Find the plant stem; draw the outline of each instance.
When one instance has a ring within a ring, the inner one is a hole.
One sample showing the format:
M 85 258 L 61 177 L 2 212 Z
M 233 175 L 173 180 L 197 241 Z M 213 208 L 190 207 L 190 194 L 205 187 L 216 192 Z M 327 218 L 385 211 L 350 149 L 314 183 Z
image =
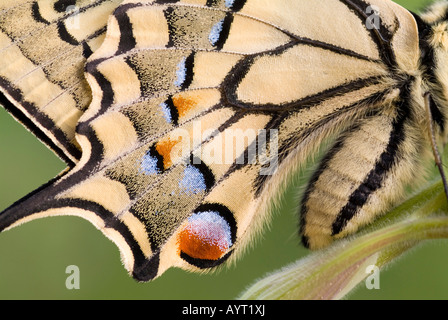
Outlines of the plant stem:
M 431 239 L 448 238 L 448 216 L 440 213 L 447 212 L 447 203 L 441 181 L 431 185 L 374 223 L 368 228 L 354 236 L 338 241 L 327 249 L 312 253 L 308 256 L 257 282 L 248 289 L 240 297 L 240 299 L 338 299 L 343 297 L 367 277 L 366 268 L 372 265 L 381 268 L 423 241 Z

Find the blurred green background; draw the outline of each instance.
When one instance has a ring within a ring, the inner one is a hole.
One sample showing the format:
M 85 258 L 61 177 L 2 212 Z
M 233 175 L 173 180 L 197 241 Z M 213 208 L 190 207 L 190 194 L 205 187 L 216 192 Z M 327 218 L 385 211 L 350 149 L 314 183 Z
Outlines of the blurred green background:
M 301 246 L 297 237 L 297 185 L 291 185 L 287 191 L 282 206 L 276 210 L 271 226 L 236 265 L 213 274 L 201 275 L 188 273 L 181 270 L 171 269 L 160 278 L 150 283 L 136 283 L 126 272 L 121 264 L 118 249 L 88 222 L 76 217 L 60 217 L 37 220 L 0 234 L 0 299 L 234 299 L 253 281 L 308 254 Z M 58 174 L 65 166 L 58 158 L 3 110 L 0 109 L 0 211 Z M 448 242 L 439 240 L 430 242 L 414 250 L 385 270 L 381 270 L 381 290 L 368 290 L 362 285 L 348 298 L 353 299 L 448 299 Z M 80 270 L 80 290 L 69 290 L 65 287 L 66 269 L 70 265 L 77 265 Z M 426 1 L 396 1 L 412 10 L 418 10 Z

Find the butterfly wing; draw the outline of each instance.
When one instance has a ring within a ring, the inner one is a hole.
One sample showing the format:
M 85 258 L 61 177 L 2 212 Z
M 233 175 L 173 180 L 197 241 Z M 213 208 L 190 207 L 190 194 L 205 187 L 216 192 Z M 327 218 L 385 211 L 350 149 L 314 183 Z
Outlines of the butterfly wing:
M 77 124 L 77 139 L 83 152 L 81 160 L 71 171 L 51 185 L 0 215 L 0 227 L 5 229 L 40 216 L 74 214 L 89 220 L 119 246 L 126 269 L 139 281 L 151 280 L 173 266 L 191 270 L 209 270 L 241 252 L 266 219 L 268 207 L 291 171 L 300 165 L 325 137 L 351 127 L 355 120 L 378 116 L 386 100 L 392 102 L 396 97 L 396 83 L 390 80 L 390 71 L 398 64 L 411 68 L 409 60 L 403 60 L 393 51 L 392 38 L 409 52 L 418 51 L 418 46 L 403 35 L 408 31 L 406 12 L 388 1 L 374 1 L 382 6 L 385 21 L 380 30 L 369 30 L 365 24 L 365 2 L 329 0 L 323 7 L 315 1 L 197 1 L 126 1 L 109 18 L 106 40 L 88 60 L 86 77 L 92 90 L 92 102 Z M 328 28 L 327 21 L 334 23 L 335 28 Z M 347 39 L 347 27 L 351 33 Z
M 6 0 L 0 2 L 0 92 L 9 100 L 1 102 L 11 113 L 64 160 L 69 164 L 76 163 L 82 155 L 75 139 L 75 129 L 78 119 L 91 102 L 91 90 L 84 77 L 84 68 L 86 60 L 100 45 L 105 35 L 107 18 L 122 0 L 72 1 L 51 0 L 51 1 Z

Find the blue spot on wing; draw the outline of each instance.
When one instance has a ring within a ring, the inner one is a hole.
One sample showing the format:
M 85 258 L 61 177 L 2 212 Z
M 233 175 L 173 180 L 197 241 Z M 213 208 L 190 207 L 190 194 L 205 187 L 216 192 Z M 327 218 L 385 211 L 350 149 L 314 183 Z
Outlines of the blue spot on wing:
M 213 26 L 210 33 L 208 38 L 211 44 L 214 46 L 218 43 L 221 33 L 223 29 L 224 19 L 222 19 Z
M 174 83 L 175 86 L 180 87 L 183 85 L 186 79 L 187 68 L 186 65 L 186 59 L 184 56 L 181 61 L 177 66 L 176 73 L 176 80 Z
M 247 0 L 225 0 L 225 4 L 226 8 L 230 9 L 235 12 L 237 12 L 241 10 L 244 6 Z
M 200 238 L 207 240 L 210 243 L 220 247 L 225 251 L 233 245 L 231 234 L 231 229 L 228 223 L 218 212 L 214 211 L 201 211 L 203 212 L 198 212 L 189 217 L 188 220 L 193 231 L 198 234 Z
M 172 118 L 171 111 L 167 104 L 164 102 L 159 105 L 161 107 L 163 114 L 163 115 L 165 119 L 168 123 L 172 123 Z
M 181 181 L 179 181 L 179 187 L 181 190 L 183 192 L 191 195 L 200 193 L 206 191 L 206 182 L 204 176 L 199 169 L 199 168 L 189 165 L 184 169 L 184 175 Z
M 232 8 L 233 4 L 234 4 L 235 0 L 225 0 L 225 4 L 226 8 Z
M 140 172 L 142 172 L 148 175 L 154 174 L 158 174 L 159 172 L 158 164 L 158 160 L 157 158 L 153 156 L 148 152 L 143 157 L 140 163 Z

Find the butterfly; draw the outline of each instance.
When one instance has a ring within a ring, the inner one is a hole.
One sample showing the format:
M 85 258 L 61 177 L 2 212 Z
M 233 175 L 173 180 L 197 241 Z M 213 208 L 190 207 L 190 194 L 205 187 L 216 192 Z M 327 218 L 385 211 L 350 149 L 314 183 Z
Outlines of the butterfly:
M 446 139 L 446 64 L 448 60 L 447 1 L 437 2 L 419 17 L 389 0 L 295 0 L 187 0 L 181 1 L 143 0 L 3 0 L 0 5 L 0 90 L 8 101 L 4 107 L 67 163 L 68 169 L 0 214 L 0 230 L 6 230 L 36 218 L 61 215 L 76 215 L 88 220 L 118 246 L 126 270 L 138 281 L 151 281 L 172 266 L 194 271 L 206 271 L 236 259 L 269 218 L 269 207 L 290 177 L 330 138 L 329 147 L 304 192 L 299 215 L 299 234 L 304 245 L 312 249 L 322 248 L 368 224 L 403 198 L 405 186 L 416 181 L 426 163 L 432 159 L 431 146 Z

